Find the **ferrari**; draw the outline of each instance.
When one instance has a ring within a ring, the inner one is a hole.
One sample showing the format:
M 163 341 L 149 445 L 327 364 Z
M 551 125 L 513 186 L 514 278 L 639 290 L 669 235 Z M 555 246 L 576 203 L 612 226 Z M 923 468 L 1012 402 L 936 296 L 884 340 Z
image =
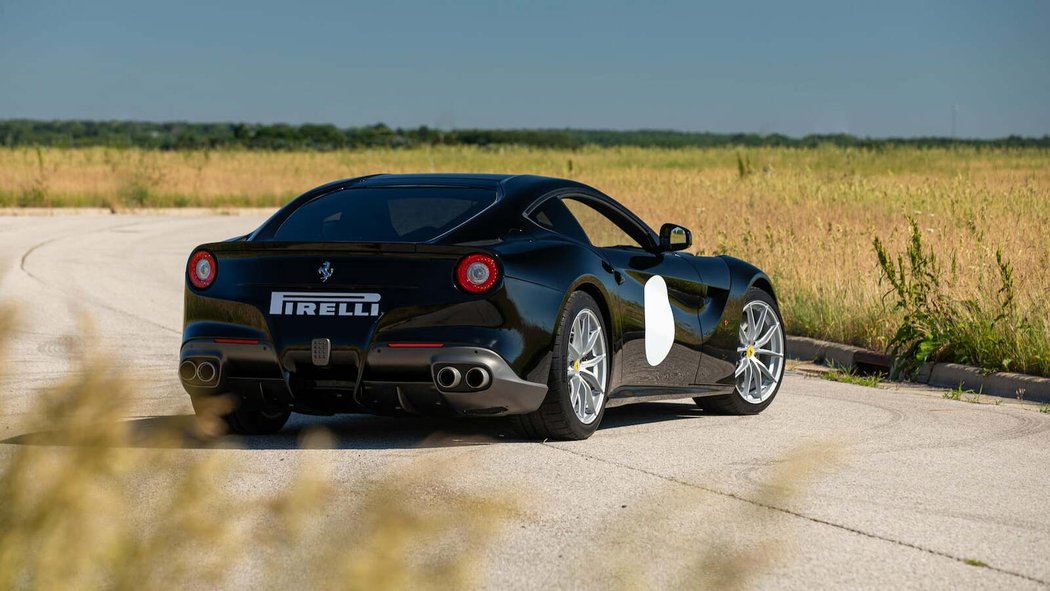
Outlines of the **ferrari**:
M 292 200 L 250 234 L 193 248 L 186 269 L 184 325 L 178 375 L 198 414 L 217 396 L 231 400 L 221 415 L 230 431 L 241 434 L 269 434 L 282 430 L 292 412 L 308 414 L 365 413 L 395 415 L 506 416 L 524 438 L 584 439 L 595 433 L 607 408 L 634 402 L 690 397 L 705 413 L 749 415 L 763 411 L 775 398 L 784 374 L 785 332 L 770 278 L 753 265 L 729 256 L 691 255 L 692 233 L 682 225 L 667 222 L 656 232 L 616 200 L 591 187 L 570 180 L 526 175 L 462 174 L 381 174 L 326 183 Z

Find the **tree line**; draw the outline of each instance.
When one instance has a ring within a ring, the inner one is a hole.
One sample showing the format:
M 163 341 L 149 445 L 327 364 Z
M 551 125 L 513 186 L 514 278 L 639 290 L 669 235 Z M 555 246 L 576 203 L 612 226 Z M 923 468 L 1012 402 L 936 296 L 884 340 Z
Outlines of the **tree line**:
M 777 134 L 691 132 L 665 130 L 511 129 L 465 129 L 441 130 L 422 126 L 414 128 L 391 128 L 384 124 L 342 128 L 328 124 L 273 124 L 169 122 L 0 119 L 0 146 L 111 147 L 133 147 L 164 150 L 233 148 L 267 150 L 329 150 L 378 147 L 392 148 L 443 145 L 520 145 L 547 148 L 573 149 L 588 146 L 630 146 L 671 148 L 694 147 L 812 147 L 829 144 L 844 147 L 878 148 L 896 146 L 931 147 L 971 146 L 976 147 L 1027 147 L 1050 148 L 1050 136 L 1036 137 L 1013 136 L 996 139 L 960 139 L 941 137 L 895 138 L 862 138 L 847 134 L 812 135 L 793 137 Z

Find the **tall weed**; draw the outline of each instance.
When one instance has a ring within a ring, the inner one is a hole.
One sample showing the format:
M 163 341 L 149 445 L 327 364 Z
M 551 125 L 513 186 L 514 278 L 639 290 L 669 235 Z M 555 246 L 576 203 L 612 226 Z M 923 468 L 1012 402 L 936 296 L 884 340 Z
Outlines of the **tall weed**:
M 994 297 L 975 293 L 964 299 L 954 294 L 955 264 L 946 272 L 935 253 L 924 245 L 921 229 L 914 219 L 909 219 L 911 234 L 904 252 L 893 256 L 878 237 L 872 241 L 883 280 L 890 285 L 886 295 L 893 300 L 893 307 L 901 313 L 901 322 L 889 343 L 890 350 L 896 357 L 894 374 L 909 374 L 924 362 L 951 361 L 1008 371 L 1046 373 L 1050 365 L 1050 352 L 1045 337 L 1045 327 L 1020 313 L 1017 307 L 1013 268 L 999 248 L 995 254 L 998 284 L 982 286 L 987 292 L 994 290 Z

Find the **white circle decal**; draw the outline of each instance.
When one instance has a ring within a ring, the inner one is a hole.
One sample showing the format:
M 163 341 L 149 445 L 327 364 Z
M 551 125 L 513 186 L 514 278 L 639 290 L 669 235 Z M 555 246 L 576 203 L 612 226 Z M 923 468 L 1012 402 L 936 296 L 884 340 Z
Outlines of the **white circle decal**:
M 650 366 L 657 366 L 664 360 L 670 351 L 674 342 L 675 326 L 666 283 L 660 275 L 653 275 L 644 285 L 645 347 L 646 359 Z

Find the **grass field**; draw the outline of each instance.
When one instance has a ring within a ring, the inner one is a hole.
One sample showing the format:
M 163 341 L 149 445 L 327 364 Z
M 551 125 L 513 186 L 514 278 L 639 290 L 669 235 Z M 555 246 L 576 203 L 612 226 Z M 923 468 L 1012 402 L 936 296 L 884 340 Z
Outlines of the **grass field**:
M 911 353 L 930 358 L 1050 376 L 1050 152 L 1044 150 L 895 148 L 881 150 L 819 149 L 590 149 L 567 151 L 507 147 L 483 148 L 449 147 L 408 150 L 373 150 L 313 153 L 222 151 L 159 152 L 106 149 L 0 149 L 0 206 L 58 206 L 151 207 L 278 205 L 310 187 L 332 179 L 379 172 L 438 171 L 530 173 L 570 177 L 595 186 L 620 200 L 654 226 L 669 220 L 692 228 L 698 253 L 728 253 L 754 262 L 773 275 L 790 332 L 886 350 L 904 323 Z M 872 243 L 877 237 L 884 245 L 891 264 L 904 253 L 897 291 L 881 269 Z M 912 220 L 921 246 L 914 245 Z

